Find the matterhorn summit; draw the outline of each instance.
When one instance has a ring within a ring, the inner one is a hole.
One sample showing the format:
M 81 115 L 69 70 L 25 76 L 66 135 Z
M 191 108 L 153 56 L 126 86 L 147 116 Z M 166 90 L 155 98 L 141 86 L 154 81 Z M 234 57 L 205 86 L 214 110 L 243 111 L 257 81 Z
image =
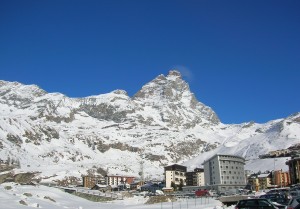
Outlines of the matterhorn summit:
M 195 98 L 194 94 L 190 92 L 189 86 L 182 78 L 180 72 L 175 70 L 171 70 L 167 76 L 160 75 L 156 78 L 142 87 L 142 89 L 134 95 L 133 100 L 138 103 L 142 106 L 146 107 L 152 110 L 151 112 L 158 116 L 155 119 L 166 124 L 170 127 L 180 128 L 189 128 L 193 127 L 197 124 L 205 123 L 216 124 L 220 122 L 215 112 L 209 107 L 201 103 Z

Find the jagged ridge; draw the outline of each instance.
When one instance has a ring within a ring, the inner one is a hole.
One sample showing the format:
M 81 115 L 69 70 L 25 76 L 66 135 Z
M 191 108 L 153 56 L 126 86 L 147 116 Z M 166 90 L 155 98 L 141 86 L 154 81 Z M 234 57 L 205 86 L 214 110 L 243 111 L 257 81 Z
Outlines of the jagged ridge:
M 198 159 L 196 164 L 200 165 L 204 158 L 200 158 L 206 153 L 220 152 L 241 155 L 249 159 L 255 159 L 261 154 L 265 154 L 271 149 L 286 148 L 296 143 L 300 139 L 299 112 L 285 119 L 280 119 L 263 124 L 257 124 L 253 122 L 233 125 L 222 124 L 213 110 L 197 100 L 178 71 L 172 70 L 167 76 L 161 75 L 145 85 L 131 99 L 124 90 L 116 90 L 110 93 L 82 98 L 71 98 L 59 93 L 48 93 L 34 85 L 25 85 L 15 82 L 0 81 L 0 159 L 14 158 L 18 159 L 25 170 L 43 171 L 43 175 L 52 176 L 59 171 L 65 170 L 64 175 L 79 175 L 94 167 L 100 168 L 114 172 L 138 175 L 140 167 L 140 162 L 144 162 L 145 174 L 157 176 L 162 175 L 162 166 L 177 162 L 184 162 L 190 159 Z

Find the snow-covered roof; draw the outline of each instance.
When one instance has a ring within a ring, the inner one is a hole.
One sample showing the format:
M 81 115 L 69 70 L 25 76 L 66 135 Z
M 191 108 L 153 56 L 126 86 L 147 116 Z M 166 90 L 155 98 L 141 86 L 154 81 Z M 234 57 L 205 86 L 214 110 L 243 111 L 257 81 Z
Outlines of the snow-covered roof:
M 264 174 L 260 174 L 259 173 L 258 178 L 266 178 L 270 176 L 270 173 L 262 173 Z

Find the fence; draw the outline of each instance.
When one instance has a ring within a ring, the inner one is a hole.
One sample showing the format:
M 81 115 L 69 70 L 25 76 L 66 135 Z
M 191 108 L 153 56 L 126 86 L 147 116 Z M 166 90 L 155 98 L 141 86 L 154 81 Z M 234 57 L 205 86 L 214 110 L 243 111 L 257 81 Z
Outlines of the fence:
M 105 193 L 98 190 L 93 190 L 81 188 L 63 187 L 57 187 L 61 189 L 62 189 L 67 192 L 73 192 L 86 194 L 98 196 L 102 197 L 106 197 L 114 199 L 118 199 L 119 200 L 123 199 L 123 198 L 122 194 L 118 193 L 108 192 L 110 193 Z
M 200 197 L 198 198 L 180 198 L 176 200 L 178 201 L 172 202 L 162 202 L 155 205 L 157 206 L 151 206 L 151 208 L 156 209 L 193 209 L 198 208 L 196 209 L 205 208 L 213 202 L 211 197 Z

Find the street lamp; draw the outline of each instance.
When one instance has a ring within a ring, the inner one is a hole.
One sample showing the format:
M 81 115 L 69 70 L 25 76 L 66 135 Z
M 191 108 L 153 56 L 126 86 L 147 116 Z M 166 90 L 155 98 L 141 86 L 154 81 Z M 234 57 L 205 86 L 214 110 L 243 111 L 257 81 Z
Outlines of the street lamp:
M 274 173 L 275 171 L 275 161 L 276 161 L 278 160 L 274 158 Z

